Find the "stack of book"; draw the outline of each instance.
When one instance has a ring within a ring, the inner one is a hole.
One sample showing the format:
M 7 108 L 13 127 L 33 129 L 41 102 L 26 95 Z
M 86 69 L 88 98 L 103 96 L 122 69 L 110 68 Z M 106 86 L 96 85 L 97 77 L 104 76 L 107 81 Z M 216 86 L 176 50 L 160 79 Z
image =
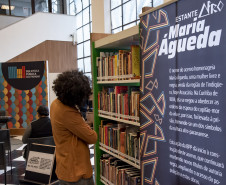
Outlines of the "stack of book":
M 136 45 L 132 45 L 130 50 L 119 50 L 119 52 L 115 54 L 113 53 L 101 52 L 99 57 L 96 58 L 97 72 L 97 80 L 100 81 L 122 80 L 137 78 L 140 78 L 140 47 Z
M 140 136 L 139 127 L 131 126 L 121 123 L 116 123 L 112 121 L 105 120 L 101 120 L 101 124 L 99 126 L 99 142 L 111 148 L 112 152 L 121 154 L 123 158 L 124 157 L 126 156 L 122 154 L 125 154 L 135 159 L 139 160 L 139 151 L 140 145 L 139 147 Z
M 140 95 L 139 88 L 137 87 L 119 86 L 117 86 L 113 87 L 103 88 L 102 91 L 98 92 L 98 106 L 99 114 L 106 114 L 106 115 L 122 119 L 128 120 L 139 121 L 139 103 Z
M 116 158 L 109 155 L 109 154 L 105 154 L 101 156 L 100 161 L 100 170 L 101 180 L 103 180 L 106 184 L 123 185 L 140 185 L 141 183 L 140 174 L 140 170 L 131 166 Z

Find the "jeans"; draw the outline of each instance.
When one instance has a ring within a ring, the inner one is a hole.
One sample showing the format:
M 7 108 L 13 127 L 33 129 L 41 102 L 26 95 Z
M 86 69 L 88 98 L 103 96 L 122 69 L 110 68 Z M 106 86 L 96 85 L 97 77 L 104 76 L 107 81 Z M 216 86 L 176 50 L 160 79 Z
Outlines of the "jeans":
M 68 182 L 61 180 L 59 180 L 60 185 L 94 185 L 93 177 L 92 177 L 88 179 L 80 179 L 79 181 L 75 182 Z

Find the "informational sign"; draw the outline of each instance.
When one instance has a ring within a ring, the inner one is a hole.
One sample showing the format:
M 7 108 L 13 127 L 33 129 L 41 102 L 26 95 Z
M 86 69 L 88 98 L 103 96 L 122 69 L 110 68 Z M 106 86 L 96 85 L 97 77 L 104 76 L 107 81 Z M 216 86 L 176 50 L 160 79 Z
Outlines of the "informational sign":
M 26 171 L 36 172 L 37 173 L 49 175 L 51 174 L 52 167 L 54 162 L 54 154 L 41 153 L 41 152 L 30 151 L 29 154 L 29 156 L 27 162 Z
M 2 63 L 2 72 L 5 79 L 11 86 L 17 89 L 22 90 L 29 90 L 33 88 L 38 85 L 42 78 L 44 73 L 45 65 L 45 61 L 38 61 L 36 62 L 16 62 Z
M 38 144 L 30 144 L 29 147 L 29 153 L 26 167 L 25 176 L 23 181 L 28 181 L 39 183 L 48 184 L 53 181 L 57 179 L 54 178 L 56 178 L 54 166 L 55 158 L 55 146 L 46 145 Z
M 141 70 L 142 70 L 140 110 L 141 124 L 141 158 L 142 184 L 167 185 L 212 185 L 217 184 L 222 185 L 226 185 L 226 148 L 223 146 L 226 139 L 226 88 L 225 83 L 226 79 L 225 75 L 226 63 L 226 24 L 225 19 L 226 15 L 225 2 L 221 0 L 200 0 L 196 1 L 186 0 L 180 0 L 141 17 Z

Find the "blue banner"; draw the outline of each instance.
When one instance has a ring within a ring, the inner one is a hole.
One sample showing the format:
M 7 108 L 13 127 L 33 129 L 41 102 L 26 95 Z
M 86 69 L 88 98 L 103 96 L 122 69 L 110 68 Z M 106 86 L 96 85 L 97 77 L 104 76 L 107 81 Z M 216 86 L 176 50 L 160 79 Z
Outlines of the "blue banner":
M 226 114 L 224 113 L 226 104 L 225 99 L 226 95 L 225 78 L 224 74 L 226 67 L 226 21 L 225 23 L 226 12 L 223 0 L 218 0 L 214 1 L 204 0 L 193 1 L 189 0 L 181 0 L 176 2 L 141 17 L 140 25 L 141 41 L 141 85 L 140 89 L 141 93 L 140 108 L 141 130 L 141 139 L 140 143 L 142 179 L 142 184 L 167 185 L 211 185 L 215 184 L 226 185 L 226 172 L 225 168 L 226 160 L 226 150 L 223 145 L 226 138 Z

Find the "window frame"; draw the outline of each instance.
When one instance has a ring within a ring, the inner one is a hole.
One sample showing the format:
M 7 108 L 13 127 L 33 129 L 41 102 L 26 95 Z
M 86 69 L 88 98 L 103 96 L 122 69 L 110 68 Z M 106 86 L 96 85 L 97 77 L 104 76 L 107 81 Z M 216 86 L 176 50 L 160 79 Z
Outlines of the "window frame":
M 141 19 L 138 18 L 137 5 L 137 0 L 135 0 L 136 7 L 135 9 L 136 15 L 136 19 L 132 21 L 125 24 L 123 24 L 123 18 L 124 20 L 123 13 L 123 5 L 127 4 L 127 3 L 132 1 L 130 0 L 125 1 L 127 2 L 122 2 L 125 0 L 121 0 L 121 3 L 117 6 L 113 8 L 112 7 L 112 1 L 114 0 L 110 0 L 110 12 L 111 28 L 111 33 L 114 33 L 114 29 L 115 30 L 122 28 L 120 29 L 124 30 L 124 27 L 133 23 L 135 23 L 135 25 L 138 25 L 139 24 L 139 20 Z M 118 8 L 121 7 L 122 14 L 121 19 L 121 26 L 120 26 L 113 28 L 112 21 L 112 11 Z M 153 1 L 155 0 L 151 0 L 152 6 L 153 8 Z
M 82 59 L 83 61 L 83 69 L 82 69 L 84 73 L 85 74 L 89 74 L 89 76 L 92 72 L 92 67 L 90 66 L 91 67 L 91 71 L 90 72 L 86 72 L 85 69 L 85 64 L 84 62 L 86 58 L 90 58 L 90 59 L 91 60 L 91 51 L 90 50 L 90 55 L 86 56 L 85 57 L 85 52 L 84 43 L 89 42 L 87 41 L 91 41 L 90 38 L 85 40 L 84 39 L 84 27 L 88 25 L 89 25 L 89 35 L 91 32 L 92 27 L 91 23 L 92 25 L 91 14 L 91 7 L 92 5 L 90 0 L 88 0 L 88 6 L 84 7 L 82 1 L 82 7 L 80 11 L 75 13 L 75 17 L 76 16 L 81 13 L 82 17 L 82 24 L 81 26 L 76 28 L 76 31 L 80 29 L 82 29 L 83 37 L 83 41 L 78 43 L 77 41 L 77 49 L 80 44 L 83 44 L 83 52 L 82 57 L 77 58 L 77 62 Z M 85 24 L 83 24 L 84 20 L 83 22 L 83 11 L 85 10 L 88 9 L 89 13 L 88 17 L 89 21 Z M 78 49 L 77 51 L 77 57 L 78 55 Z M 76 0 L 74 0 L 75 3 Z M 92 62 L 90 61 L 90 63 Z M 78 66 L 78 63 L 77 64 Z

